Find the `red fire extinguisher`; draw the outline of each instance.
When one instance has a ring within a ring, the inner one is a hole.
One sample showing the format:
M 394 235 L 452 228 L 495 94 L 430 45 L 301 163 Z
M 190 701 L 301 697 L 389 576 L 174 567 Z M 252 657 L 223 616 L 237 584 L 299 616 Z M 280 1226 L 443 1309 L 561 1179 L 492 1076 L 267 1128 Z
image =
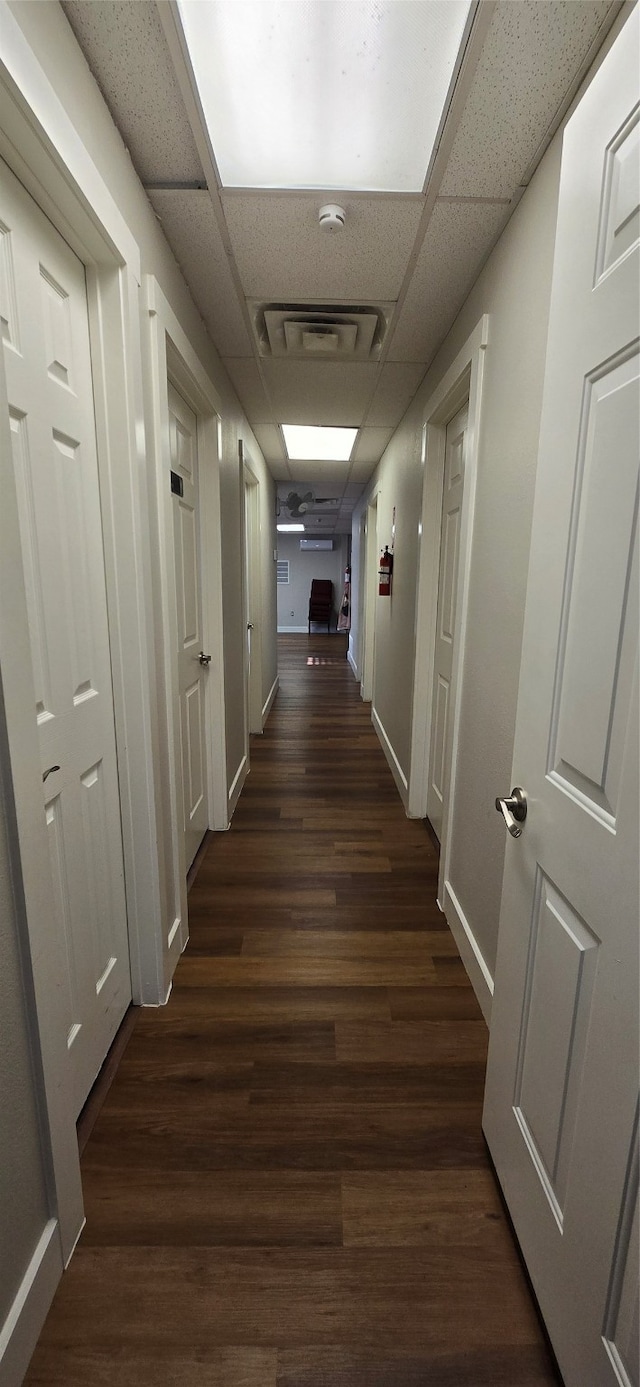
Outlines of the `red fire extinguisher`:
M 393 556 L 390 552 L 387 546 L 381 555 L 379 563 L 379 596 L 390 596 L 391 590 L 391 577 L 393 569 Z

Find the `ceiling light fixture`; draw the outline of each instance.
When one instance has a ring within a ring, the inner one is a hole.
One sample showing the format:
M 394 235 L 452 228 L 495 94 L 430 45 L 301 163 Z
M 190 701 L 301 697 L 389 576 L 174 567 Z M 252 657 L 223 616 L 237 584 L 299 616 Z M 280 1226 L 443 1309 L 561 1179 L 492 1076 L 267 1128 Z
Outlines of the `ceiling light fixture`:
M 280 532 L 290 533 L 299 532 L 304 532 L 305 528 L 304 523 L 277 523 L 277 530 Z
M 274 188 L 312 188 L 330 190 L 421 192 L 475 3 L 464 0 L 305 0 L 176 0 L 199 96 L 222 182 L 225 187 Z
M 287 456 L 290 461 L 330 461 L 347 462 L 350 458 L 358 431 L 355 427 L 340 427 L 281 424 Z

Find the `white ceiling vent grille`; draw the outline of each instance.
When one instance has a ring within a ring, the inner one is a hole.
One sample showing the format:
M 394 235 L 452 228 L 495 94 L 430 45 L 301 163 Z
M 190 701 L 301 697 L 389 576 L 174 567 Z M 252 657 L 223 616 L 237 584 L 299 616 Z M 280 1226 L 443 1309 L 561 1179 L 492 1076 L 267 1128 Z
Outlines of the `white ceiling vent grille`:
M 254 329 L 261 356 L 280 358 L 366 361 L 378 359 L 394 304 L 348 307 L 319 304 L 293 305 L 255 303 L 250 305 Z

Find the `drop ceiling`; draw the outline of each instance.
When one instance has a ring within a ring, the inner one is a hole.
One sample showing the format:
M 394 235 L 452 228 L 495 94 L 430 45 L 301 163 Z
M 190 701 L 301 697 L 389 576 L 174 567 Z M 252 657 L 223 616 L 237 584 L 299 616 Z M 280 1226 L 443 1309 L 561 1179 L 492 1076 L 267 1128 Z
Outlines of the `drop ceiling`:
M 615 0 L 479 0 L 427 185 L 421 193 L 369 193 L 221 188 L 174 8 L 165 0 L 62 0 L 64 9 L 235 388 L 281 493 L 293 490 L 337 498 L 336 508 L 319 507 L 312 526 L 323 534 L 348 530 L 351 511 L 515 206 L 621 5 Z M 273 355 L 261 347 L 254 326 L 257 312 L 274 305 L 381 310 L 385 332 L 373 359 L 334 360 Z M 360 430 L 349 464 L 288 463 L 279 426 L 282 422 L 357 426 Z M 329 235 L 317 225 L 322 202 L 340 202 L 347 214 L 345 229 Z

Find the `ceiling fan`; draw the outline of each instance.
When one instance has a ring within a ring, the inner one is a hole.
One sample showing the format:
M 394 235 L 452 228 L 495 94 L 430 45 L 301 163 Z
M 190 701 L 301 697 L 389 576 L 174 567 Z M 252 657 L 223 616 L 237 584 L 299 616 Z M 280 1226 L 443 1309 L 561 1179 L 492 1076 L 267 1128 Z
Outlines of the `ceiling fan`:
M 335 504 L 339 504 L 339 498 L 319 497 L 314 497 L 313 492 L 307 491 L 302 495 L 292 490 L 283 501 L 282 503 L 293 519 L 302 518 L 311 507 L 330 503 Z

